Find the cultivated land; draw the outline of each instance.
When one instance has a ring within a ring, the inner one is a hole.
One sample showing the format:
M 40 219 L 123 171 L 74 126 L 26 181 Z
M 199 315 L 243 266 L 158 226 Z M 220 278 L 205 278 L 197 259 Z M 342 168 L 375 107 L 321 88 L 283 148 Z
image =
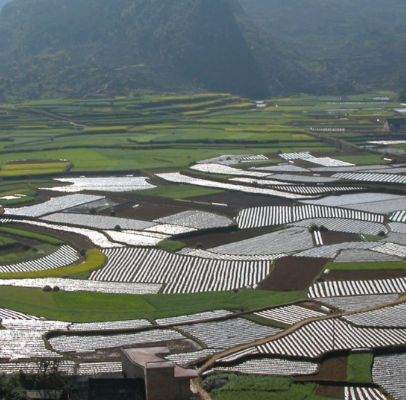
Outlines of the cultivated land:
M 266 100 L 260 103 L 225 94 L 174 95 L 86 100 L 54 100 L 0 105 L 0 204 L 3 208 L 0 231 L 0 371 L 33 370 L 33 362 L 56 359 L 67 375 L 79 370 L 84 374 L 118 371 L 118 347 L 168 344 L 173 353 L 168 358 L 198 368 L 213 399 L 402 399 L 402 379 L 388 380 L 384 368 L 394 360 L 397 373 L 406 376 L 402 358 L 406 342 L 406 327 L 402 314 L 406 297 L 406 153 L 399 141 L 406 140 L 406 132 L 384 130 L 384 119 L 398 116 L 399 105 L 393 93 L 380 92 L 342 98 L 301 96 Z

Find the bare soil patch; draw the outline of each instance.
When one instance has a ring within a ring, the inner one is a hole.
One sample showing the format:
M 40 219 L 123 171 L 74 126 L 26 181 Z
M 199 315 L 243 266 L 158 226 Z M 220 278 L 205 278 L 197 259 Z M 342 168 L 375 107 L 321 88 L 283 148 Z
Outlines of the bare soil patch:
M 295 380 L 306 381 L 314 381 L 337 382 L 345 382 L 347 377 L 347 356 L 341 356 L 337 357 L 329 357 L 325 359 L 320 363 L 319 370 L 317 373 L 309 376 L 303 376 L 295 379 Z
M 305 290 L 320 274 L 323 270 L 325 266 L 330 260 L 325 258 L 293 257 L 289 257 L 291 256 L 276 260 L 276 262 L 271 273 L 264 281 L 260 283 L 258 289 L 265 290 L 279 291 L 300 290 Z
M 321 233 L 324 245 L 330 245 L 339 243 L 360 241 L 358 240 L 360 240 L 358 235 L 354 234 L 337 232 L 329 231 L 323 231 Z
M 315 392 L 315 394 L 321 396 L 329 398 L 333 398 L 342 399 L 344 398 L 344 388 L 345 387 L 341 386 L 319 385 L 321 386 L 318 386 Z

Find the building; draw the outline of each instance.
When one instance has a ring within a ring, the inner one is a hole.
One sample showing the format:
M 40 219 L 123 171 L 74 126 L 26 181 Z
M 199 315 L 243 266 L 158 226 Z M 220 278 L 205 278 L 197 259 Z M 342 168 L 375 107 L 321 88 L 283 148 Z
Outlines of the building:
M 391 131 L 406 130 L 406 118 L 389 118 L 391 119 L 386 119 L 384 126 L 385 129 Z
M 150 348 L 144 348 L 122 349 L 122 362 L 123 374 L 126 379 L 138 380 L 142 379 L 145 384 L 146 400 L 190 400 L 191 396 L 190 385 L 190 380 L 198 376 L 196 370 L 192 369 L 187 369 L 177 366 L 172 362 L 167 360 L 162 356 L 170 354 L 167 347 L 154 347 Z

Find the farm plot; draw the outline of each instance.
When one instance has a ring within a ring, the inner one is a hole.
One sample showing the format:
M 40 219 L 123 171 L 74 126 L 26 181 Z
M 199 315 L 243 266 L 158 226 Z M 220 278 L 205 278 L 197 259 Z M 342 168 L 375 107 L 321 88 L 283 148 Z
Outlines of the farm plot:
M 239 182 L 252 185 L 269 186 L 274 186 L 276 189 L 276 185 L 279 185 L 278 189 L 282 187 L 282 190 L 285 190 L 283 186 L 289 186 L 293 185 L 292 183 L 288 183 L 282 182 L 275 180 L 266 179 L 248 178 L 244 177 L 242 178 L 239 177 L 235 178 L 229 178 L 229 181 L 234 182 Z
M 267 326 L 264 326 L 242 318 L 234 318 L 216 322 L 204 322 L 191 325 L 184 325 L 178 326 L 179 329 L 191 335 L 203 343 L 209 348 L 216 349 L 225 349 L 237 346 L 241 344 L 249 343 L 262 338 L 272 336 L 282 331 L 281 329 Z
M 406 223 L 391 222 L 393 223 L 389 223 L 389 227 L 391 232 L 396 233 L 402 234 L 406 234 Z
M 331 319 L 321 320 L 311 322 L 299 328 L 293 332 L 276 340 L 270 341 L 262 345 L 257 346 L 259 353 L 277 355 L 315 358 L 320 356 L 325 353 L 336 350 L 342 350 L 366 348 L 376 348 L 403 344 L 406 339 L 406 330 L 401 329 L 367 328 L 355 327 L 348 323 L 335 318 Z
M 198 230 L 197 229 L 184 226 L 168 224 L 158 224 L 160 225 L 155 225 L 149 228 L 145 229 L 145 232 L 153 232 L 158 234 L 171 235 L 176 235 L 191 232 Z
M 67 213 L 56 213 L 47 216 L 41 219 L 46 221 L 61 224 L 75 225 L 88 227 L 97 229 L 110 230 L 118 226 L 122 229 L 127 230 L 140 230 L 149 228 L 155 225 L 154 223 L 147 221 L 132 219 L 114 217 L 98 215 Z
M 366 250 L 358 249 L 360 250 L 354 249 L 349 250 L 343 250 L 339 252 L 337 256 L 334 260 L 334 263 L 342 263 L 365 262 L 385 262 L 399 261 L 399 258 L 388 254 L 385 254 L 374 251 Z
M 322 226 L 330 231 L 350 233 L 359 234 L 374 235 L 378 235 L 382 233 L 382 232 L 386 234 L 388 231 L 385 225 L 381 223 L 364 221 L 347 219 L 335 218 L 315 218 L 296 222 L 291 224 L 295 226 L 309 228 L 313 226 Z
M 309 289 L 308 293 L 308 297 L 312 298 L 342 296 L 352 296 L 374 294 L 394 294 L 406 292 L 406 278 L 392 278 L 394 279 L 371 280 L 336 281 L 332 281 L 317 283 L 313 284 Z
M 136 320 L 112 321 L 105 322 L 85 323 L 73 323 L 69 325 L 68 329 L 71 331 L 96 331 L 109 330 L 132 329 L 144 327 L 152 325 L 148 320 L 144 319 L 138 319 Z
M 88 362 L 86 363 L 81 363 L 77 364 L 76 374 L 83 376 L 90 376 L 109 373 L 118 373 L 122 372 L 122 362 Z
M 382 394 L 379 390 L 375 388 L 365 387 L 345 387 L 344 392 L 344 396 L 345 400 L 387 400 L 387 397 Z
M 75 249 L 67 245 L 64 245 L 52 253 L 44 257 L 35 260 L 18 263 L 14 264 L 4 265 L 0 265 L 0 273 L 8 273 L 21 272 L 36 271 L 52 269 L 68 266 L 78 261 L 80 257 L 79 256 Z
M 321 246 L 325 243 L 323 243 L 323 239 L 320 231 L 316 230 L 313 232 L 313 236 L 316 246 Z
M 397 257 L 402 258 L 406 257 L 406 246 L 388 242 L 373 248 L 373 251 L 389 255 L 392 255 Z
M 104 233 L 108 235 L 113 241 L 133 246 L 155 246 L 161 241 L 170 237 L 171 236 L 161 233 L 142 231 L 132 231 L 128 230 L 122 231 L 109 230 L 105 230 Z
M 310 318 L 320 317 L 326 314 L 319 312 L 299 306 L 295 305 L 290 306 L 275 308 L 254 313 L 254 314 L 263 318 L 281 322 L 285 324 L 292 325 L 303 320 Z
M 209 249 L 212 253 L 227 254 L 254 255 L 273 254 L 283 254 L 302 250 L 313 247 L 312 235 L 306 230 L 298 228 L 289 228 L 284 230 L 278 231 L 232 243 L 216 247 Z
M 355 181 L 372 182 L 385 183 L 400 184 L 404 184 L 406 181 L 406 176 L 402 175 L 395 174 L 377 173 L 338 173 L 333 175 L 333 178 L 343 179 Z
M 356 314 L 343 317 L 344 319 L 353 323 L 356 325 L 363 326 L 391 327 L 406 327 L 406 304 L 404 303 L 391 306 L 385 307 L 371 311 Z
M 218 349 L 203 349 L 201 350 L 192 352 L 184 353 L 172 354 L 168 356 L 164 357 L 168 360 L 173 362 L 178 365 L 186 367 L 189 364 L 194 363 L 200 360 L 204 359 L 213 355 L 219 351 Z
M 46 331 L 63 330 L 67 330 L 69 323 L 60 321 L 54 321 L 38 319 L 25 320 L 17 319 L 3 319 L 1 323 L 2 326 L 7 329 L 18 330 Z
M 240 161 L 242 163 L 246 163 L 258 161 L 266 161 L 270 159 L 266 156 L 262 154 L 258 154 L 260 155 L 252 155 L 243 157 Z
M 391 232 L 390 231 L 386 238 L 384 238 L 380 241 L 383 242 L 388 242 L 395 243 L 403 245 L 406 245 L 406 234 L 397 233 Z
M 51 199 L 42 203 L 30 206 L 21 207 L 17 208 L 4 208 L 4 214 L 9 215 L 13 215 L 31 217 L 40 217 L 49 214 L 72 208 L 77 206 L 94 202 L 104 198 L 103 196 L 99 196 L 78 194 L 69 195 L 51 198 Z
M 227 155 L 222 155 L 220 156 L 202 160 L 195 162 L 198 164 L 214 164 L 231 165 L 240 163 L 243 159 L 250 156 L 249 154 L 225 154 Z
M 55 278 L 40 278 L 36 279 L 14 279 L 0 280 L 0 286 L 10 286 L 36 288 L 42 288 L 46 286 L 57 287 L 64 291 L 81 291 L 105 293 L 128 294 L 157 294 L 161 288 L 161 284 L 137 283 L 127 283 L 105 282 L 83 280 L 79 280 Z
M 400 353 L 402 354 L 380 355 L 375 357 L 372 372 L 374 382 L 383 388 L 392 396 L 394 400 L 406 400 L 406 353 Z
M 32 225 L 53 230 L 74 233 L 83 236 L 87 237 L 94 245 L 101 248 L 105 248 L 122 247 L 122 244 L 112 242 L 102 233 L 95 230 L 88 229 L 84 228 L 72 227 L 71 226 L 54 224 L 43 222 L 28 220 L 23 220 L 3 219 L 2 222 L 5 223 L 14 223 Z
M 213 259 L 207 259 L 170 253 L 156 249 L 138 248 L 140 249 L 113 249 L 105 252 L 108 259 L 107 266 L 91 274 L 90 279 L 94 281 L 154 283 L 167 283 L 164 293 L 188 293 L 229 290 L 242 287 L 253 286 L 262 280 L 268 275 L 271 265 L 269 261 L 237 261 Z
M 301 160 L 327 167 L 353 166 L 354 164 L 335 159 L 328 157 L 317 157 L 313 156 L 308 152 L 301 152 L 297 153 L 283 153 L 279 156 L 286 160 Z
M 318 369 L 318 364 L 313 362 L 305 361 L 295 361 L 276 358 L 259 358 L 257 359 L 247 360 L 233 366 L 215 366 L 204 374 L 219 373 L 226 372 L 247 374 L 264 375 L 295 376 L 293 375 L 308 375 L 316 373 Z
M 313 205 L 312 204 L 299 206 L 273 206 L 246 208 L 240 211 L 236 219 L 240 229 L 255 228 L 267 226 L 283 225 L 307 219 L 322 218 L 330 218 L 382 223 L 384 222 L 384 216 L 382 215 L 359 211 L 325 206 Z
M 373 171 L 375 172 L 379 170 L 380 171 L 384 172 L 389 171 L 394 169 L 391 166 L 387 165 L 381 165 L 377 164 L 379 165 L 359 165 L 355 166 L 335 167 L 328 167 L 330 168 L 322 167 L 318 167 L 310 168 L 311 171 L 316 172 L 352 172 L 369 171 Z
M 156 322 L 160 325 L 177 325 L 187 323 L 198 322 L 206 320 L 215 319 L 229 316 L 234 314 L 232 312 L 225 310 L 215 310 L 217 311 L 212 311 L 200 313 L 189 315 L 185 315 L 174 317 L 160 319 L 156 319 Z
M 221 227 L 225 227 L 230 226 L 233 222 L 228 218 L 217 214 L 201 211 L 194 210 L 186 211 L 166 217 L 154 220 L 154 222 L 167 224 L 171 224 L 183 226 L 198 229 L 207 229 Z
M 2 345 L 0 347 L 0 358 L 13 360 L 22 359 L 45 358 L 60 358 L 60 355 L 46 348 L 42 335 L 43 335 L 44 331 L 19 330 L 4 330 L 0 330 L 0 341 Z
M 383 145 L 390 145 L 405 144 L 406 142 L 406 140 L 379 140 L 377 141 L 368 141 L 366 142 L 370 144 Z
M 196 178 L 181 174 L 182 173 L 165 173 L 161 174 L 157 174 L 158 177 L 167 181 L 175 183 L 181 183 L 199 186 L 223 189 L 237 192 L 252 193 L 286 198 L 293 199 L 300 199 L 307 198 L 310 196 L 301 195 L 290 193 L 286 193 L 272 189 L 252 187 L 221 182 L 213 181 L 212 180 Z
M 127 334 L 103 335 L 90 335 L 82 336 L 78 335 L 70 336 L 61 335 L 63 336 L 54 337 L 49 340 L 49 343 L 54 350 L 61 353 L 70 352 L 91 352 L 100 349 L 117 348 L 125 346 L 129 346 L 142 344 L 153 343 L 168 342 L 174 340 L 181 340 L 186 338 L 179 333 L 173 330 L 161 330 L 155 329 L 142 332 Z
M 13 319 L 28 320 L 34 320 L 38 319 L 38 317 L 31 315 L 26 314 L 11 310 L 2 308 L 0 308 L 0 320 L 6 319 L 9 320 Z
M 306 169 L 295 165 L 289 164 L 278 164 L 280 165 L 272 166 L 257 166 L 249 168 L 252 170 L 256 170 L 270 172 L 284 172 L 282 173 L 289 172 L 296 173 L 309 172 L 309 169 Z
M 365 211 L 376 213 L 388 214 L 394 211 L 406 209 L 406 197 L 402 195 L 402 198 L 391 200 L 373 202 L 365 203 L 353 204 L 345 206 L 346 208 Z M 402 222 L 401 220 L 397 222 Z
M 97 177 L 59 178 L 53 179 L 62 183 L 69 183 L 72 185 L 62 186 L 58 187 L 58 186 L 43 188 L 41 189 L 63 192 L 99 191 L 118 192 L 126 192 L 149 189 L 157 187 L 147 182 L 147 177 L 141 177 L 127 176 L 125 177 L 117 176 L 115 177 Z
M 399 297 L 395 294 L 390 294 L 388 295 L 366 295 L 354 296 L 336 297 L 332 297 L 316 298 L 315 300 L 334 308 L 344 311 L 354 311 L 362 309 L 385 304 L 394 301 Z
M 376 243 L 370 242 L 347 242 L 345 243 L 341 243 L 330 245 L 323 246 L 303 251 L 293 255 L 296 257 L 304 257 L 327 258 L 335 258 L 339 252 L 343 250 L 362 249 L 370 249 L 377 245 Z
M 240 176 L 263 177 L 270 175 L 268 173 L 252 171 L 240 169 L 228 166 L 221 164 L 210 163 L 204 164 L 200 163 L 194 165 L 189 168 L 192 170 L 213 174 L 235 175 Z

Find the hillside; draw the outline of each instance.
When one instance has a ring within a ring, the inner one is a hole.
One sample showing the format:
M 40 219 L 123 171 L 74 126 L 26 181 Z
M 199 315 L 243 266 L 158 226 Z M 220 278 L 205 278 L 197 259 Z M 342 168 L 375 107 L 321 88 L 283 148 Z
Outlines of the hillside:
M 321 91 L 335 91 L 340 88 L 344 91 L 382 85 L 397 90 L 397 86 L 403 74 L 406 57 L 404 50 L 406 46 L 406 8 L 403 0 L 393 0 L 384 3 L 378 0 L 239 0 L 244 10 L 257 26 L 278 42 L 297 54 L 301 65 L 313 75 L 313 87 L 320 86 Z
M 17 95 L 32 98 L 57 95 L 86 97 L 101 94 L 117 94 L 128 93 L 135 89 L 178 90 L 200 90 L 235 93 L 250 96 L 261 96 L 287 85 L 289 76 L 283 77 L 289 68 L 283 62 L 284 58 L 276 47 L 266 38 L 259 38 L 241 14 L 237 20 L 234 14 L 235 10 L 227 0 L 63 0 L 21 0 L 7 5 L 0 15 L 0 35 L 3 39 L 0 44 L 1 93 L 3 98 Z M 264 58 L 275 60 L 274 67 L 265 69 L 260 64 Z M 247 40 L 255 41 L 255 52 L 251 43 L 247 45 Z M 272 79 L 267 79 L 268 72 L 272 72 Z

